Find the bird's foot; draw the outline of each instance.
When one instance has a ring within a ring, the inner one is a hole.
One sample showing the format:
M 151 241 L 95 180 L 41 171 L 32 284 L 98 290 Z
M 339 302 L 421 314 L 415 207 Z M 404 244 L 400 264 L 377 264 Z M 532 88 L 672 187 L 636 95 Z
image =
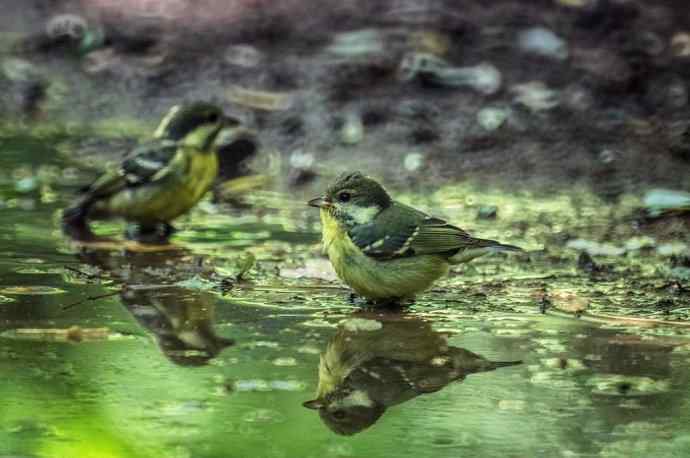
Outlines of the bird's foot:
M 97 236 L 93 233 L 90 227 L 86 222 L 82 221 L 78 222 L 74 222 L 63 220 L 62 229 L 64 234 L 68 236 L 73 240 L 79 242 L 91 242 L 97 240 Z
M 128 224 L 125 232 L 125 236 L 128 240 L 132 240 L 141 243 L 162 245 L 167 244 L 170 237 L 176 230 L 173 226 L 168 223 L 160 223 L 149 225 L 131 223 Z
M 379 311 L 384 310 L 398 311 L 410 304 L 409 300 L 398 298 L 374 299 L 368 299 L 351 292 L 348 296 L 348 301 L 350 304 L 358 306 L 366 310 L 374 310 Z
M 381 311 L 389 311 L 398 312 L 408 307 L 413 302 L 408 299 L 400 298 L 387 298 L 368 302 L 368 307 Z

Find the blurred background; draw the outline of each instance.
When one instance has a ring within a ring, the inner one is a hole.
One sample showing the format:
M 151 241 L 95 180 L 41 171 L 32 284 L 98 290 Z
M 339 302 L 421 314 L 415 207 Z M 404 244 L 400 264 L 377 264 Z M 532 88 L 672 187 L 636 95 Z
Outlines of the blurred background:
M 690 159 L 687 76 L 690 71 L 690 15 L 685 1 L 587 0 L 406 1 L 208 0 L 4 0 L 0 19 L 1 91 L 0 115 L 6 121 L 70 124 L 80 129 L 90 124 L 131 135 L 147 133 L 171 105 L 186 100 L 214 100 L 259 133 L 263 151 L 273 150 L 284 160 L 277 176 L 295 181 L 352 167 L 353 163 L 388 180 L 414 181 L 475 179 L 515 187 L 546 189 L 584 182 L 606 199 L 656 186 L 686 188 Z

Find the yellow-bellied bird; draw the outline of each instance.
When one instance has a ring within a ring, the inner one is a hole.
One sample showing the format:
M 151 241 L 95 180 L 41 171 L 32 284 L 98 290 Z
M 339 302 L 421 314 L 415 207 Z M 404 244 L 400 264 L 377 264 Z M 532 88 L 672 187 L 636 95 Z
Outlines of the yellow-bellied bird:
M 502 244 L 496 241 L 474 238 L 460 228 L 393 200 L 382 186 L 373 179 L 358 172 L 342 174 L 323 196 L 309 201 L 309 205 L 320 208 L 324 252 L 328 255 L 337 275 L 358 294 L 376 303 L 388 303 L 411 298 L 417 293 L 428 289 L 435 281 L 448 272 L 449 265 L 465 262 L 489 252 L 502 251 L 522 251 L 518 247 Z
M 213 104 L 198 102 L 187 105 L 173 107 L 162 120 L 154 135 L 154 140 L 140 144 L 113 170 L 108 171 L 87 187 L 77 203 L 63 211 L 63 226 L 68 234 L 78 239 L 94 238 L 88 226 L 88 220 L 122 218 L 135 225 L 128 228 L 128 236 L 144 241 L 164 241 L 173 231 L 170 222 L 190 210 L 210 188 L 218 173 L 217 138 L 221 130 L 238 128 L 239 121 L 225 116 L 222 110 Z

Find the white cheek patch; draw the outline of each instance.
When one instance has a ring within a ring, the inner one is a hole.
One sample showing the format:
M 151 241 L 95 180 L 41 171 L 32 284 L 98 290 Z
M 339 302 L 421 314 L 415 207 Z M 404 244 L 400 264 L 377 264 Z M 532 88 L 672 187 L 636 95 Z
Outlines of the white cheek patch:
M 360 207 L 355 205 L 351 205 L 346 209 L 347 213 L 352 219 L 355 223 L 360 224 L 366 224 L 372 222 L 375 217 L 381 210 L 380 206 L 375 205 L 368 207 Z
M 344 407 L 354 407 L 358 406 L 363 407 L 371 407 L 374 405 L 367 393 L 361 390 L 355 390 L 350 394 L 346 397 L 342 399 L 340 404 Z

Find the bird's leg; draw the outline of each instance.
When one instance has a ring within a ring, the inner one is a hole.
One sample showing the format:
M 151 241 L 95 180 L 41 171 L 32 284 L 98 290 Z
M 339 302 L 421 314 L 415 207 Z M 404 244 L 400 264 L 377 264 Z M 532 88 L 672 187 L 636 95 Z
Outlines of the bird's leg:
M 127 239 L 147 244 L 167 244 L 169 238 L 175 231 L 174 227 L 167 223 L 143 224 L 145 223 L 128 223 L 125 234 Z
M 369 306 L 378 310 L 399 311 L 403 309 L 410 304 L 409 302 L 404 300 L 401 298 L 389 298 L 384 300 L 372 301 L 368 302 Z
M 166 223 L 161 223 L 158 225 L 159 229 L 162 233 L 162 234 L 166 239 L 173 235 L 177 230 L 174 226 L 169 223 L 165 222 Z
M 86 242 L 95 241 L 97 238 L 86 221 L 82 220 L 73 221 L 63 220 L 62 228 L 64 233 L 73 239 L 77 241 Z

